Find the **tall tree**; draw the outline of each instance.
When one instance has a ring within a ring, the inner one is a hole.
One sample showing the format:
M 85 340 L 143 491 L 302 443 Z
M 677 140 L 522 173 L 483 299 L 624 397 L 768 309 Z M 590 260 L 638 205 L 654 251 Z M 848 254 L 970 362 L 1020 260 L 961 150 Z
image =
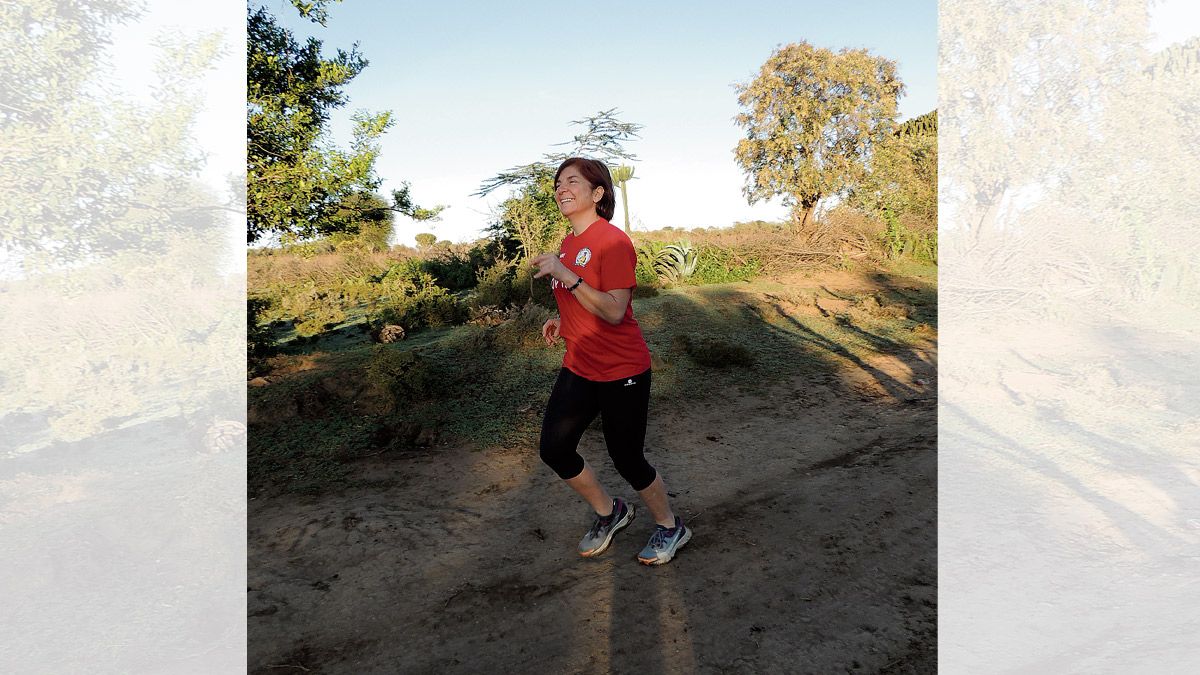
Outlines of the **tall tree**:
M 574 136 L 572 140 L 556 144 L 570 148 L 569 152 L 552 152 L 544 154 L 541 160 L 513 167 L 484 181 L 474 196 L 484 196 L 502 187 L 509 186 L 520 188 L 535 183 L 548 171 L 552 175 L 562 161 L 572 156 L 586 156 L 606 162 L 610 166 L 623 160 L 636 161 L 637 155 L 625 149 L 624 143 L 637 139 L 643 126 L 637 123 L 623 122 L 617 118 L 618 110 L 614 108 L 598 112 L 594 115 L 571 121 L 571 125 L 584 126 L 584 130 Z
M 5 73 L 0 79 L 0 272 L 0 383 L 0 410 L 44 413 L 48 431 L 10 434 L 14 448 L 37 438 L 74 441 L 121 426 L 204 408 L 209 400 L 235 401 L 222 372 L 246 331 L 231 318 L 227 280 L 218 272 L 229 263 L 225 199 L 199 178 L 204 148 L 193 137 L 194 122 L 203 111 L 202 79 L 220 54 L 223 40 L 217 35 L 175 30 L 157 35 L 148 98 L 140 85 L 115 78 L 112 47 L 123 24 L 138 22 L 142 12 L 133 0 L 29 0 L 0 4 L 0 56 Z M 147 31 L 146 23 L 125 28 Z
M 216 36 L 175 37 L 163 49 L 155 69 L 154 100 L 144 103 L 122 98 L 97 83 L 112 76 L 106 70 L 105 53 L 112 43 L 112 30 L 141 14 L 134 2 L 88 2 L 84 0 L 33 0 L 0 4 L 0 59 L 5 73 L 0 77 L 0 228 L 0 246 L 30 272 L 34 268 L 103 261 L 119 253 L 162 252 L 172 234 L 212 228 L 212 216 L 197 207 L 206 199 L 193 180 L 200 157 L 189 144 L 190 130 L 198 110 L 197 83 L 217 57 L 220 44 Z
M 253 243 L 266 234 L 275 234 L 286 240 L 306 239 L 354 228 L 355 219 L 346 207 L 352 194 L 375 192 L 381 182 L 373 168 L 380 151 L 378 140 L 393 123 L 390 111 L 373 114 L 358 112 L 354 117 L 354 137 L 349 151 L 338 150 L 328 139 L 327 126 L 331 112 L 349 102 L 343 88 L 369 64 L 355 45 L 348 51 L 339 49 L 331 59 L 322 55 L 322 41 L 310 37 L 303 45 L 263 7 L 249 12 L 247 50 L 248 97 L 247 102 L 248 165 L 247 186 L 247 241 Z M 418 220 L 434 218 L 443 207 L 424 209 L 413 203 L 407 184 L 393 192 L 390 209 Z M 323 26 L 327 18 L 327 0 L 291 2 L 302 15 Z
M 931 226 L 936 226 L 938 186 L 937 181 L 937 110 L 903 122 L 885 142 L 878 144 L 871 156 L 868 173 L 852 188 L 850 201 L 863 211 L 876 216 L 912 214 Z
M 513 188 L 511 196 L 501 204 L 497 217 L 490 229 L 493 236 L 507 242 L 505 246 L 512 252 L 514 248 L 526 255 L 536 255 L 564 234 L 567 221 L 561 216 L 553 194 L 553 175 L 560 163 L 570 156 L 585 156 L 599 159 L 611 166 L 623 160 L 636 162 L 637 156 L 623 147 L 626 142 L 638 138 L 642 125 L 619 120 L 617 109 L 608 109 L 570 123 L 585 128 L 571 140 L 554 145 L 570 147 L 568 152 L 548 152 L 540 160 L 510 168 L 483 182 L 475 195 L 484 196 L 502 187 Z
M 634 167 L 624 164 L 614 167 L 609 167 L 615 186 L 620 189 L 624 216 L 624 226 L 627 234 L 631 234 L 630 220 L 629 216 L 627 192 L 627 183 L 634 178 Z
M 748 176 L 744 192 L 750 203 L 778 196 L 792 209 L 795 228 L 803 231 L 820 199 L 853 185 L 865 172 L 864 161 L 874 146 L 893 131 L 897 100 L 903 90 L 894 62 L 862 50 L 844 49 L 836 53 L 802 42 L 778 48 L 762 66 L 757 77 L 748 83 L 737 85 L 738 101 L 744 110 L 734 119 L 747 133 L 735 149 L 736 160 Z

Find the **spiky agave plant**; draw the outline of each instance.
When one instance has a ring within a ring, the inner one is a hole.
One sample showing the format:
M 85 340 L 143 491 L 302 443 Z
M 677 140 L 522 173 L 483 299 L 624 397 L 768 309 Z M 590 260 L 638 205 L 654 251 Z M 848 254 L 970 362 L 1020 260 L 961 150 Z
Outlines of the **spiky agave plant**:
M 655 258 L 654 268 L 661 278 L 669 283 L 676 284 L 690 277 L 695 271 L 698 260 L 698 253 L 688 242 L 674 243 L 664 247 Z

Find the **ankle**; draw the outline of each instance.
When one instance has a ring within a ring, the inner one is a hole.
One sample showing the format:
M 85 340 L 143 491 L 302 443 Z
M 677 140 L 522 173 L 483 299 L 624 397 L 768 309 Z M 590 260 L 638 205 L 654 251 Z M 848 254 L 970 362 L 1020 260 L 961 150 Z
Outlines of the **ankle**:
M 617 500 L 613 499 L 608 503 L 609 509 L 609 513 L 596 512 L 599 517 L 606 518 L 616 513 L 617 509 Z

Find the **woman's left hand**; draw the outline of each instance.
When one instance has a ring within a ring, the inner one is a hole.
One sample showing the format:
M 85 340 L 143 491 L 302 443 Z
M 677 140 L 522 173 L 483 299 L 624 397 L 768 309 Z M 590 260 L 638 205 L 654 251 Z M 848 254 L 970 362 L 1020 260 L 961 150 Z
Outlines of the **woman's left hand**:
M 565 267 L 559 258 L 557 253 L 545 253 L 532 259 L 531 266 L 539 270 L 534 274 L 534 278 L 539 278 L 548 275 L 564 283 L 575 281 L 576 275 Z

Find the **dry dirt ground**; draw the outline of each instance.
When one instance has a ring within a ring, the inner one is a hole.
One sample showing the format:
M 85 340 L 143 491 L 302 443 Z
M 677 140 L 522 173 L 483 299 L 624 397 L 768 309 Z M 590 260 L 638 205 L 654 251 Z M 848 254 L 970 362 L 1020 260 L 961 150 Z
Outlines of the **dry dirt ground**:
M 539 461 L 534 447 L 472 449 L 449 446 L 360 465 L 371 484 L 318 497 L 290 495 L 249 501 L 249 670 L 254 673 L 752 673 L 928 673 L 936 671 L 936 342 L 932 339 L 899 353 L 879 354 L 826 375 L 800 377 L 755 394 L 719 393 L 688 408 L 652 406 L 646 454 L 665 478 L 676 509 L 695 534 L 671 564 L 651 569 L 634 560 L 654 526 L 646 509 L 599 559 L 580 559 L 574 548 L 591 521 L 588 508 Z M 589 430 L 580 448 L 614 494 L 637 500 L 608 463 L 600 433 Z

